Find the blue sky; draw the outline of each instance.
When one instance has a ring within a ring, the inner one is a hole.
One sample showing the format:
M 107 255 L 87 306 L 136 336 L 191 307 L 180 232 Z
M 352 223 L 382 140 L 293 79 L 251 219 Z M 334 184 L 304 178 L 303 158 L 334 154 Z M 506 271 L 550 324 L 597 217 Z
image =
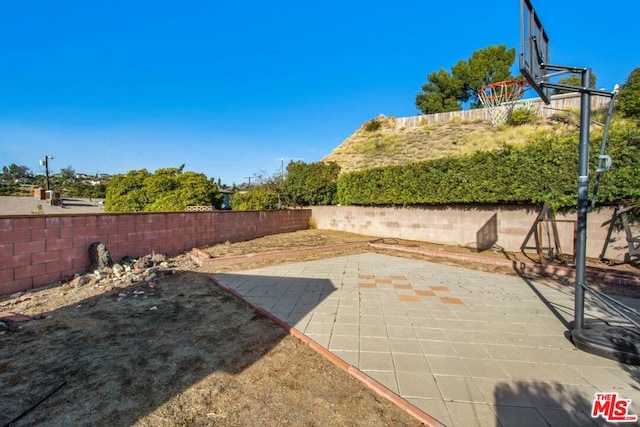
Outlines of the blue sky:
M 200 172 L 228 184 L 244 182 L 258 174 L 273 175 L 292 159 L 315 163 L 327 155 L 365 121 L 382 114 L 400 117 L 418 114 L 413 101 L 430 73 L 467 59 L 476 50 L 501 43 L 519 50 L 519 0 L 499 0 L 490 3 L 461 0 L 452 3 L 423 0 L 398 2 L 360 1 L 265 1 L 111 0 L 106 2 L 21 0 L 4 3 L 0 17 L 0 166 L 16 163 L 42 174 L 38 161 L 48 154 L 54 157 L 50 165 L 53 172 L 69 166 L 82 173 L 124 173 L 132 169 L 174 167 L 186 163 L 185 170 Z M 640 64 L 637 30 L 638 3 L 634 0 L 564 2 L 532 0 L 549 36 L 551 63 L 592 68 L 598 79 L 598 87 L 610 90 Z

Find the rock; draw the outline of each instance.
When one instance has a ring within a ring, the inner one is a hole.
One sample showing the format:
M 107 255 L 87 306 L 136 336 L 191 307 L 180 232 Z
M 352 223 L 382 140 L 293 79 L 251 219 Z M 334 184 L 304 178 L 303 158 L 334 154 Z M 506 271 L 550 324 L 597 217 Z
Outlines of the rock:
M 162 254 L 153 254 L 151 259 L 152 259 L 153 262 L 158 263 L 166 262 L 167 258 L 166 255 Z
M 70 283 L 71 286 L 76 287 L 80 287 L 85 285 L 91 281 L 91 277 L 88 275 L 81 275 L 83 276 L 78 276 L 73 279 Z
M 112 266 L 112 262 L 110 254 L 106 247 L 107 246 L 100 242 L 93 242 L 89 247 L 89 255 L 92 262 L 91 266 L 89 271 L 101 271 L 106 268 Z
M 152 267 L 150 268 L 149 268 L 144 271 L 144 275 L 148 276 L 149 275 L 156 273 L 158 271 L 158 267 Z
M 135 261 L 134 262 L 132 266 L 133 266 L 134 270 L 143 270 L 147 268 L 152 266 L 151 258 L 149 255 L 139 258 Z
M 113 273 L 117 276 L 119 276 L 125 271 L 125 267 L 117 263 L 115 263 L 112 268 Z

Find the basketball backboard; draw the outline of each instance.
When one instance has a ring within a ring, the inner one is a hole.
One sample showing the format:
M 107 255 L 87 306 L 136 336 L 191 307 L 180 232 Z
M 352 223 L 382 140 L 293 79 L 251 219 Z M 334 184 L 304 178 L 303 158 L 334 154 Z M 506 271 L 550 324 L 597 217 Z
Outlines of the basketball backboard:
M 532 87 L 546 104 L 550 104 L 550 93 L 548 87 L 544 87 L 544 83 L 548 82 L 548 77 L 545 69 L 545 65 L 549 64 L 549 39 L 530 1 L 531 0 L 521 0 L 521 40 L 520 63 L 520 71 Z

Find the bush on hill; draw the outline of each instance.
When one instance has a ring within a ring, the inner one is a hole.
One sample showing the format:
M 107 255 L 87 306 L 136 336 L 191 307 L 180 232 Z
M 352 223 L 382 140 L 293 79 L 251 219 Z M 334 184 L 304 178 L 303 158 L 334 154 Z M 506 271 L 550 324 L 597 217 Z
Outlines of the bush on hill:
M 561 135 L 545 132 L 539 134 L 527 145 L 517 147 L 505 143 L 500 151 L 480 151 L 463 157 L 450 157 L 399 166 L 390 166 L 343 174 L 338 180 L 338 203 L 345 205 L 399 205 L 406 206 L 426 204 L 485 203 L 541 203 L 549 201 L 554 208 L 575 207 L 577 196 L 578 135 Z M 613 168 L 601 178 L 598 199 L 601 203 L 616 203 L 624 199 L 640 203 L 640 148 L 631 143 L 629 126 L 614 126 L 610 132 L 607 153 L 613 158 Z M 602 132 L 592 132 L 591 159 L 597 159 Z M 595 162 L 592 160 L 590 176 L 592 185 L 595 175 Z

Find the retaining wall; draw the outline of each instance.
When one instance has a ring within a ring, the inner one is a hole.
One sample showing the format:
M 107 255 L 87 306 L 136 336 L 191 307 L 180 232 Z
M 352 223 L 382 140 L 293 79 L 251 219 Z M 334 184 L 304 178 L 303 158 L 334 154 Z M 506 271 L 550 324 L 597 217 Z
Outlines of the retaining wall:
M 85 273 L 91 264 L 88 252 L 89 246 L 96 241 L 105 243 L 114 262 L 126 256 L 139 257 L 153 252 L 174 255 L 193 248 L 227 241 L 236 242 L 268 235 L 299 230 L 308 228 L 311 210 L 280 210 L 276 211 L 234 211 L 155 213 L 58 215 L 0 216 L 0 295 L 34 288 L 69 278 L 78 273 Z
M 501 206 L 452 206 L 409 208 L 391 207 L 330 206 L 312 207 L 313 218 L 318 228 L 350 232 L 370 236 L 422 241 L 455 246 L 465 246 L 481 250 L 492 248 L 501 248 L 509 252 L 519 252 L 524 241 L 540 213 L 541 207 Z M 588 214 L 587 235 L 587 257 L 598 258 L 602 251 L 607 234 L 609 221 L 613 213 L 613 208 L 602 208 Z M 562 253 L 575 254 L 576 213 L 566 213 L 555 215 Z M 625 236 L 623 231 L 615 231 L 611 237 L 615 240 L 607 247 L 606 258 L 613 260 L 623 260 L 628 248 Z M 551 228 L 541 223 L 538 228 L 542 246 L 549 246 Z M 526 246 L 535 247 L 535 241 L 532 237 Z M 526 251 L 535 253 L 535 248 Z

